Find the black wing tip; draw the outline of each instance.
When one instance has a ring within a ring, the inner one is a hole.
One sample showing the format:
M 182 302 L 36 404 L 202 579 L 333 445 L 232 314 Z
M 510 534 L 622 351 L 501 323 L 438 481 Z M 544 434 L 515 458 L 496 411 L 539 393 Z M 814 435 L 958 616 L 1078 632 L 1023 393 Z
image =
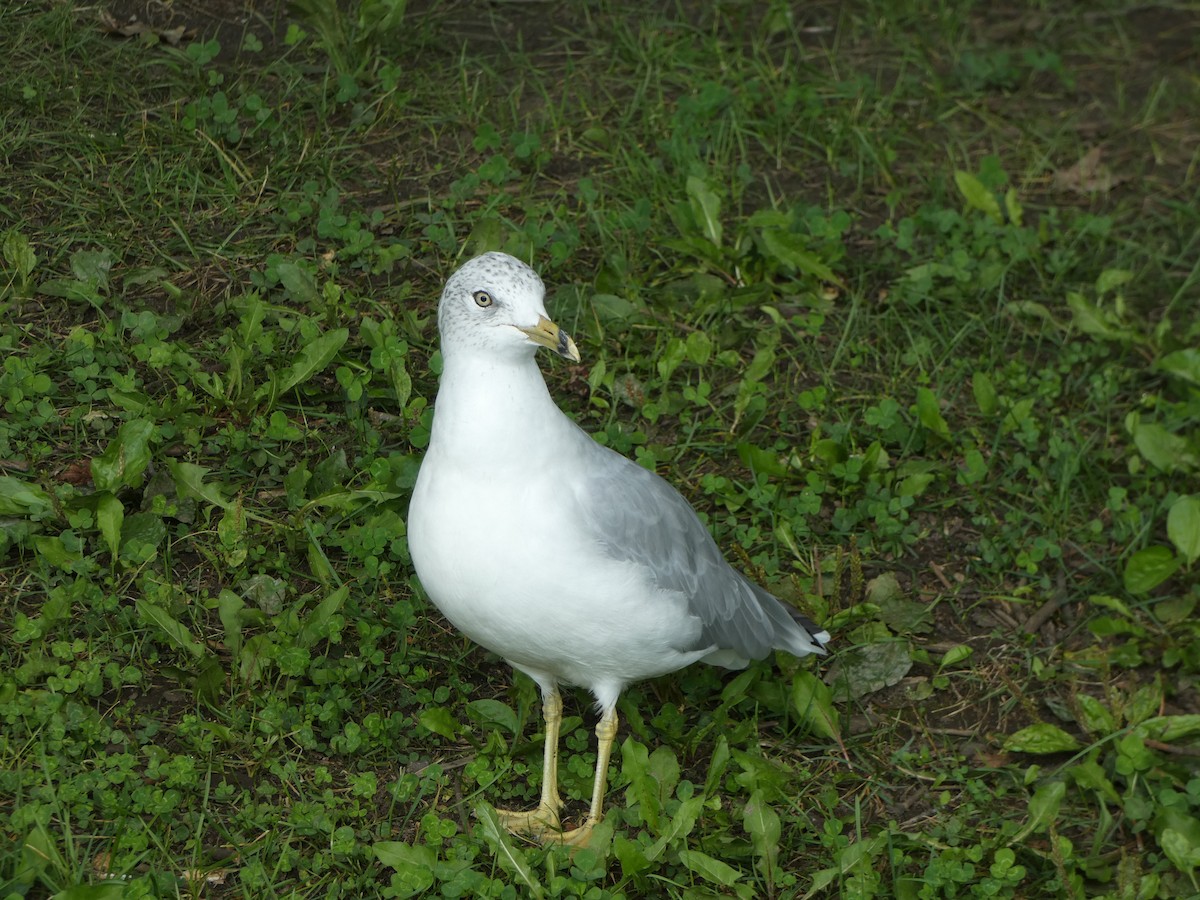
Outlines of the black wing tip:
M 824 652 L 825 645 L 830 642 L 831 636 L 828 631 L 820 627 L 811 619 L 788 605 L 784 604 L 793 621 L 804 630 L 820 652 Z

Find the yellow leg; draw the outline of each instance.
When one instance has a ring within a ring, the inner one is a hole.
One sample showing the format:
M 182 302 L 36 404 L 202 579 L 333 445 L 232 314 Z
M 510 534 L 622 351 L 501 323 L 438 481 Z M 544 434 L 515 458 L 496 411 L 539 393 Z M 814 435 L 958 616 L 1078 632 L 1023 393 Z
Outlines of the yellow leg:
M 558 842 L 575 847 L 587 847 L 593 829 L 602 819 L 607 780 L 607 772 L 613 746 L 618 729 L 618 718 L 614 709 L 605 713 L 597 724 L 596 733 L 598 741 L 597 760 L 591 804 L 587 818 L 581 826 L 573 830 L 550 838 Z
M 562 698 L 555 687 L 543 694 L 542 700 L 545 725 L 545 738 L 541 797 L 537 807 L 529 811 L 517 811 L 497 810 L 502 825 L 510 832 L 534 837 L 554 839 L 561 830 L 559 811 L 562 805 L 557 786 L 558 750 L 559 736 L 562 718 Z

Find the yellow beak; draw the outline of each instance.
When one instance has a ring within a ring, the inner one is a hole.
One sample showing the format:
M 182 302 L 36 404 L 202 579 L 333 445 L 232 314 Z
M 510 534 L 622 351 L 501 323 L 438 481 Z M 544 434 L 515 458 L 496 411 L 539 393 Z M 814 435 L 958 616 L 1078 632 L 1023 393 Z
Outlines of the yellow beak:
M 582 359 L 572 338 L 555 323 L 544 317 L 539 317 L 538 323 L 534 326 L 517 328 L 522 332 L 535 344 L 548 348 L 560 356 L 578 363 Z

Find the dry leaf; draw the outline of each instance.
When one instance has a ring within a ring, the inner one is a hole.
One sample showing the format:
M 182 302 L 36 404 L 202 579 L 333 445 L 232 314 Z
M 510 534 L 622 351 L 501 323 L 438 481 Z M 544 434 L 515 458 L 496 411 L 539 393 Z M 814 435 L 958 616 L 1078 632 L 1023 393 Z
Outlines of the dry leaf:
M 125 37 L 134 37 L 144 34 L 151 34 L 171 45 L 176 47 L 183 39 L 194 37 L 194 31 L 184 26 L 179 26 L 172 28 L 159 28 L 144 22 L 132 20 L 125 24 L 120 24 L 108 11 L 101 11 L 99 15 L 100 29 L 107 34 Z
M 1087 194 L 1100 193 L 1107 193 L 1117 182 L 1109 168 L 1100 162 L 1102 149 L 1098 146 L 1093 148 L 1073 166 L 1055 172 L 1053 176 L 1053 186 L 1057 189 Z
M 96 877 L 103 879 L 109 878 L 111 874 L 111 854 L 107 851 L 101 851 L 94 856 L 92 863 L 93 872 Z
M 206 872 L 201 870 L 192 869 L 183 871 L 180 875 L 181 879 L 193 885 L 205 884 L 219 886 L 224 884 L 228 874 L 228 870 L 220 869 Z

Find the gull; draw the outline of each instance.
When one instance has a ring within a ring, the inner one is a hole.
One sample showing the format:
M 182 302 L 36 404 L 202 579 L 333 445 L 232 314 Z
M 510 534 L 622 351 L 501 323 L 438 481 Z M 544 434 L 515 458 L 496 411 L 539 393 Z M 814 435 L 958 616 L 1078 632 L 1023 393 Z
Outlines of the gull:
M 546 315 L 543 281 L 528 265 L 507 254 L 490 252 L 466 262 L 447 280 L 438 308 L 442 370 L 430 438 L 409 506 L 408 537 L 412 560 L 426 594 L 456 628 L 533 679 L 541 691 L 545 739 L 540 801 L 533 811 L 496 811 L 508 831 L 542 841 L 584 846 L 602 817 L 608 766 L 618 728 L 617 699 L 627 684 L 677 671 L 697 661 L 738 669 L 778 648 L 799 657 L 823 653 L 830 634 L 731 567 L 689 503 L 661 477 L 595 441 L 555 405 L 534 356 L 541 347 L 578 364 L 580 356 L 573 339 Z M 589 812 L 579 828 L 563 832 L 557 778 L 559 731 L 563 714 L 559 685 L 583 687 L 593 695 L 598 710 L 596 766 Z

